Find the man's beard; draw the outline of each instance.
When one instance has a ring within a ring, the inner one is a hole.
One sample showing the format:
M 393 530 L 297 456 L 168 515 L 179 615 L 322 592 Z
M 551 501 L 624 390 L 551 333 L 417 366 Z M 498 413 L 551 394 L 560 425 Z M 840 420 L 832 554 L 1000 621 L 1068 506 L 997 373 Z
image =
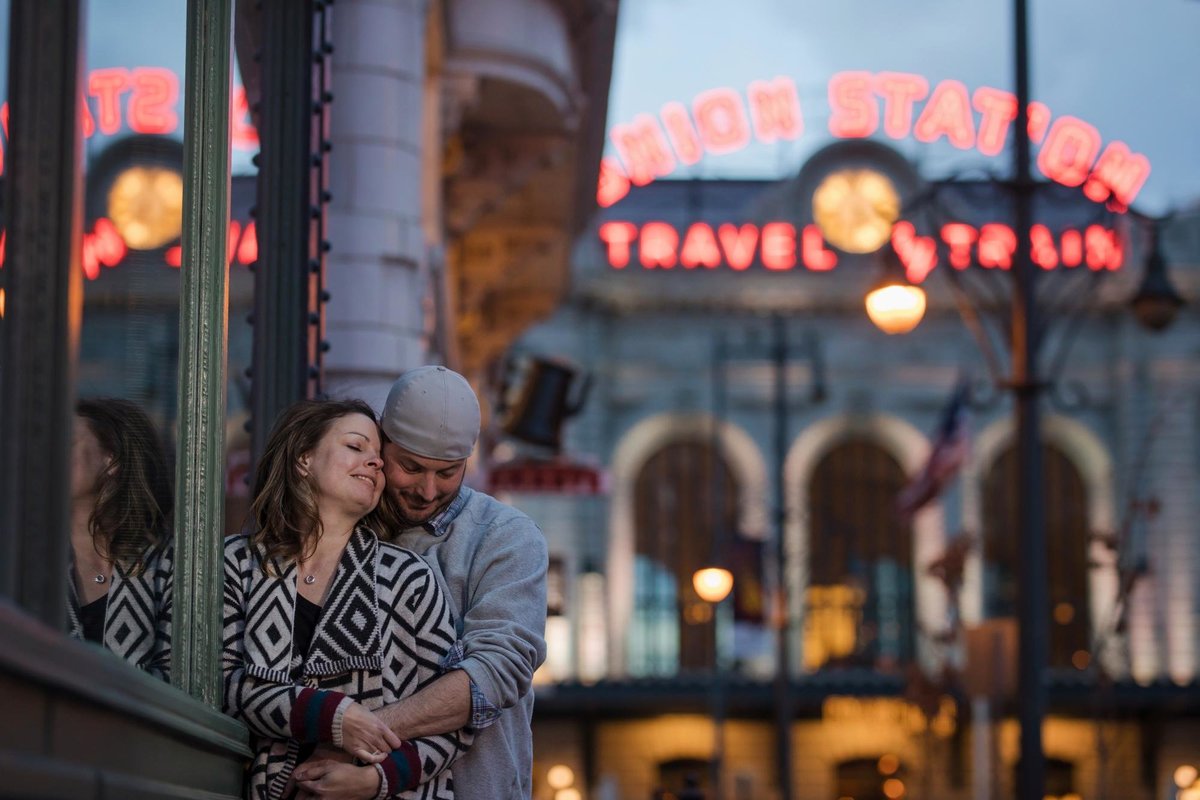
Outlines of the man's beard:
M 461 490 L 461 484 L 445 501 L 428 512 L 420 519 L 412 519 L 403 512 L 401 501 L 395 497 L 391 498 L 395 515 L 402 528 L 411 528 L 423 526 L 446 509 L 457 497 Z

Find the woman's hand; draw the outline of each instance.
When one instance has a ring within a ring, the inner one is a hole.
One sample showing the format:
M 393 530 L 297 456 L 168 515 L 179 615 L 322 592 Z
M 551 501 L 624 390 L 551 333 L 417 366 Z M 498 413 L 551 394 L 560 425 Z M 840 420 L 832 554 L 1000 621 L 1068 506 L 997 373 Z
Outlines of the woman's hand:
M 361 767 L 329 760 L 314 760 L 297 767 L 292 776 L 298 789 L 297 800 L 310 800 L 315 797 L 324 800 L 372 800 L 380 789 L 380 779 L 377 770 L 371 766 Z
M 342 749 L 367 764 L 380 763 L 391 750 L 400 747 L 402 741 L 384 722 L 359 703 L 355 702 L 347 708 L 342 718 Z

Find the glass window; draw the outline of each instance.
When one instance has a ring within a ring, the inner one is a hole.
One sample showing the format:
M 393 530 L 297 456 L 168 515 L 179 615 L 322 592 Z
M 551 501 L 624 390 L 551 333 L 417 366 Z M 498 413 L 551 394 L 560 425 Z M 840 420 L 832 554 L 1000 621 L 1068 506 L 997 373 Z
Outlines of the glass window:
M 904 472 L 894 458 L 873 442 L 853 438 L 834 447 L 819 461 L 809 483 L 810 581 L 806 589 L 803 640 L 804 665 L 807 670 L 841 666 L 852 666 L 890 669 L 913 658 L 912 527 L 895 512 L 895 496 L 905 484 Z
M 728 465 L 707 442 L 671 443 L 649 459 L 637 477 L 635 493 L 636 556 L 634 625 L 631 635 L 631 670 L 636 674 L 670 675 L 677 671 L 712 669 L 715 662 L 716 643 L 713 608 L 696 594 L 692 581 L 693 573 L 713 560 L 715 535 L 725 536 L 723 553 L 729 554 L 735 537 L 738 487 Z
M 1088 526 L 1086 493 L 1081 476 L 1071 461 L 1053 445 L 1043 443 L 1042 452 L 1048 585 L 1049 597 L 1050 665 L 1054 667 L 1085 669 L 1090 661 L 1090 633 L 1087 576 Z M 1015 449 L 1010 447 L 998 457 L 986 475 L 984 484 L 985 586 L 986 610 L 990 617 L 1015 616 L 1019 583 L 1016 528 L 1018 511 L 1015 496 L 1017 461 Z

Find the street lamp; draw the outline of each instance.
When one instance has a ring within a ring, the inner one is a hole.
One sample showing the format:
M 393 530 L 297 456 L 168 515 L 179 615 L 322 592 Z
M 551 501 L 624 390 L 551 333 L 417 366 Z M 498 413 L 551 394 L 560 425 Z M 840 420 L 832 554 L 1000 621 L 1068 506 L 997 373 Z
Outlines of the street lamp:
M 1007 184 L 1012 193 L 1016 245 L 1010 274 L 1011 286 L 1007 323 L 1010 367 L 1003 372 L 976 309 L 969 305 L 962 279 L 952 272 L 951 276 L 960 311 L 979 344 L 995 385 L 1013 392 L 1017 465 L 1016 494 L 1019 582 L 1017 609 L 1018 633 L 1018 717 L 1020 732 L 1016 787 L 1018 800 L 1043 800 L 1046 768 L 1041 731 L 1047 702 L 1044 675 L 1049 643 L 1047 615 L 1048 597 L 1041 455 L 1040 400 L 1046 385 L 1038 370 L 1038 358 L 1044 334 L 1037 304 L 1037 273 L 1033 264 L 1031 248 L 1033 182 L 1031 178 L 1029 123 L 1029 66 L 1027 0 L 1013 0 L 1016 117 L 1014 121 L 1013 179 Z M 1140 322 L 1156 331 L 1168 325 L 1183 301 L 1169 284 L 1155 226 L 1145 279 L 1132 304 Z M 1051 366 L 1051 374 L 1064 363 L 1064 344 Z M 1073 297 L 1078 306 L 1083 298 Z
M 904 267 L 891 244 L 882 248 L 884 270 L 883 275 L 865 297 L 866 312 L 875 325 L 889 335 L 907 333 L 916 327 L 923 318 L 926 308 L 926 296 L 924 290 L 908 281 Z
M 1169 326 L 1185 302 L 1173 287 L 1166 270 L 1166 262 L 1161 250 L 1160 221 L 1152 221 L 1151 226 L 1151 252 L 1147 259 L 1142 283 L 1130 303 L 1133 313 L 1141 324 L 1151 331 L 1158 332 Z
M 693 587 L 701 599 L 713 605 L 714 640 L 712 706 L 711 710 L 714 730 L 713 754 L 711 764 L 711 800 L 719 800 L 722 796 L 721 780 L 724 752 L 724 708 L 723 675 L 720 641 L 720 607 L 732 590 L 734 581 L 732 573 L 719 565 L 699 569 L 693 575 Z
M 693 586 L 698 596 L 706 602 L 716 605 L 725 599 L 733 588 L 733 574 L 728 570 L 718 566 L 701 568 L 693 574 Z

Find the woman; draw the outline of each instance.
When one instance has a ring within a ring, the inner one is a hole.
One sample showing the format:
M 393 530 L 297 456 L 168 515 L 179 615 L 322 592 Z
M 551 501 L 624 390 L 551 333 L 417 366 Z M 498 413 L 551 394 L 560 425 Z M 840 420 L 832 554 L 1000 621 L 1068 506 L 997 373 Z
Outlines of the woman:
M 227 539 L 225 548 L 224 699 L 226 712 L 246 722 L 256 739 L 248 796 L 254 800 L 290 797 L 294 786 L 303 797 L 369 798 L 394 796 L 430 798 L 452 798 L 449 764 L 469 746 L 470 734 L 463 732 L 402 742 L 370 711 L 409 695 L 442 673 L 456 636 L 445 599 L 429 567 L 414 553 L 379 541 L 371 527 L 384 483 L 379 432 L 372 409 L 361 401 L 302 401 L 281 414 L 256 471 L 252 532 Z M 291 773 L 320 746 L 331 746 L 365 763 L 361 766 L 324 759 L 304 770 L 321 776 L 293 782 Z
M 139 668 L 165 680 L 169 678 L 171 651 L 171 576 L 170 517 L 174 500 L 166 456 L 151 421 L 138 405 L 120 398 L 83 399 L 77 403 L 72 448 L 71 501 L 71 568 L 68 609 L 71 636 L 99 643 Z

